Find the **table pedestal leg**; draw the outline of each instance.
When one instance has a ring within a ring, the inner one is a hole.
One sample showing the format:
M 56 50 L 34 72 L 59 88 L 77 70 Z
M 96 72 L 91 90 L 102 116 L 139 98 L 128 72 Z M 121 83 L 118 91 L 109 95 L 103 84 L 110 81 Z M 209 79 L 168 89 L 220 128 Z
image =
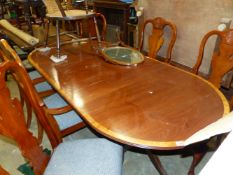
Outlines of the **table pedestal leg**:
M 193 158 L 193 160 L 189 170 L 188 175 L 195 175 L 195 171 L 194 173 L 195 168 L 202 159 L 204 156 L 206 152 L 197 152 L 199 153 L 194 153 Z
M 157 156 L 153 154 L 152 153 L 149 149 L 147 152 L 147 153 L 150 159 L 157 170 L 159 171 L 160 175 L 168 175 L 164 168 L 163 167 L 160 160 L 159 160 L 158 156 Z

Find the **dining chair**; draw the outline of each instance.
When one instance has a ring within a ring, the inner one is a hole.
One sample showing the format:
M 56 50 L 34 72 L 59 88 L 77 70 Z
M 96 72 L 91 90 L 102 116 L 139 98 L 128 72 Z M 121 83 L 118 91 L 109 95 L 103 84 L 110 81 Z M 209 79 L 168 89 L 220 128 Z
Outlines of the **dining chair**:
M 36 89 L 40 98 L 40 104 L 42 101 L 45 106 L 47 113 L 46 113 L 49 120 L 52 124 L 53 125 L 58 125 L 58 128 L 55 133 L 59 141 L 60 142 L 64 136 L 68 135 L 85 127 L 85 123 L 83 121 L 80 117 L 66 101 L 57 93 L 54 92 L 56 91 L 52 89 L 45 91 L 38 91 L 42 88 L 48 87 L 52 87 L 46 82 L 43 82 L 45 78 L 41 77 L 37 77 L 38 73 L 40 75 L 38 72 L 34 73 L 33 72 L 28 74 L 27 73 L 25 69 L 23 67 L 20 59 L 15 52 L 8 44 L 4 39 L 0 40 L 0 46 L 1 50 L 0 51 L 4 57 L 5 61 L 13 61 L 13 60 L 24 69 L 27 76 L 29 75 L 30 79 L 27 81 L 31 81 L 31 77 L 32 75 L 36 75 L 36 79 L 32 79 L 32 84 L 35 85 L 35 89 Z M 28 92 L 23 90 L 22 84 L 16 78 L 16 81 L 18 81 L 19 90 L 20 90 L 21 99 L 24 99 L 26 102 L 28 115 L 27 118 L 27 123 L 28 127 L 30 126 L 32 115 L 32 106 L 30 105 L 30 101 L 28 98 Z M 40 125 L 41 124 L 39 121 L 38 126 L 38 140 L 41 141 L 43 137 L 43 134 L 42 129 Z M 37 115 L 37 119 L 39 120 L 38 117 Z
M 56 57 L 59 58 L 60 58 L 60 25 L 59 26 L 60 21 L 76 21 L 82 19 L 84 19 L 93 18 L 95 26 L 95 28 L 97 35 L 97 39 L 99 43 L 100 41 L 100 37 L 98 29 L 97 22 L 95 17 L 95 13 L 88 10 L 87 1 L 88 0 L 85 0 L 85 10 L 69 9 L 63 9 L 61 3 L 57 0 L 44 0 L 45 5 L 47 9 L 47 12 L 46 17 L 50 20 L 55 20 L 56 22 L 56 45 L 57 53 Z M 45 35 L 45 43 L 47 44 L 49 32 L 49 23 L 47 23 L 47 25 Z M 80 41 L 78 37 L 76 41 Z M 78 30 L 78 26 L 76 29 Z M 76 32 L 79 33 L 79 31 Z
M 51 95 L 54 91 L 50 85 L 45 80 L 40 74 L 38 71 L 34 70 L 35 71 L 30 71 L 29 74 L 30 79 L 32 80 L 35 87 L 40 96 L 43 97 Z M 19 64 L 24 67 L 27 67 L 27 65 L 23 64 L 26 62 L 21 61 L 20 57 L 17 54 L 13 48 L 11 48 L 11 47 L 5 39 L 1 39 L 0 42 L 0 48 L 1 48 L 0 52 L 2 56 L 2 59 L 6 61 L 9 60 L 14 60 Z M 27 109 L 28 112 L 27 117 L 27 126 L 30 127 L 32 116 L 32 112 L 30 107 L 28 104 Z M 24 104 L 24 94 L 20 93 L 21 99 L 21 103 Z
M 69 141 L 58 144 L 54 150 L 51 156 L 42 151 L 42 146 L 38 145 L 38 141 L 27 128 L 24 119 L 22 106 L 17 98 L 11 98 L 9 89 L 6 84 L 4 76 L 7 71 L 15 74 L 22 84 L 25 91 L 29 92 L 28 98 L 35 108 L 38 115 L 46 115 L 46 112 L 38 102 L 39 97 L 36 93 L 24 69 L 15 62 L 11 61 L 7 61 L 0 65 L 0 121 L 0 134 L 14 141 L 19 148 L 22 154 L 32 167 L 35 175 L 63 175 L 67 174 L 72 175 L 122 175 L 123 150 L 122 146 L 103 138 L 83 139 L 73 141 Z M 46 129 L 47 133 L 52 133 L 52 128 L 47 119 L 44 118 L 40 118 L 42 123 L 47 125 Z M 51 131 L 48 131 L 49 127 Z
M 211 82 L 215 87 L 219 89 L 221 87 L 221 83 L 223 76 L 233 68 L 233 29 L 229 29 L 224 31 L 219 31 L 215 30 L 208 32 L 203 38 L 201 42 L 198 55 L 197 60 L 192 70 L 193 73 L 197 74 L 199 73 L 199 69 L 202 63 L 206 43 L 211 36 L 216 35 L 220 38 L 218 49 L 214 50 L 210 65 L 210 71 L 208 75 L 207 80 Z M 193 161 L 189 171 L 190 174 L 194 174 L 194 170 L 196 166 L 202 159 L 205 153 L 199 152 L 201 153 L 198 153 L 194 154 Z M 231 97 L 230 105 L 232 108 L 233 104 L 233 100 Z M 217 141 L 218 139 L 217 143 L 220 139 L 218 136 Z
M 196 63 L 192 69 L 193 73 L 197 74 L 199 73 L 199 69 L 202 63 L 203 59 L 204 52 L 205 46 L 208 40 L 211 36 L 216 35 L 220 37 L 220 41 L 218 49 L 214 51 L 211 61 L 209 74 L 207 78 L 212 84 L 218 88 L 220 88 L 223 76 L 233 68 L 233 29 L 227 29 L 229 30 L 222 31 L 218 31 L 216 30 L 208 32 L 203 38 L 200 45 L 199 52 Z
M 95 22 L 93 18 L 89 18 L 89 20 L 88 21 L 84 19 L 76 21 L 78 22 L 79 32 L 80 38 L 91 37 L 91 39 L 97 39 L 97 35 L 95 27 Z M 98 30 L 100 33 L 100 37 L 101 41 L 105 41 L 107 25 L 106 19 L 104 15 L 100 13 L 95 13 L 95 17 L 98 25 Z
M 152 27 L 151 35 L 149 35 L 148 40 L 148 47 L 149 51 L 148 52 L 148 56 L 154 58 L 158 59 L 158 53 L 160 49 L 164 43 L 164 30 L 166 26 L 170 27 L 171 31 L 170 39 L 166 53 L 166 57 L 164 58 L 163 58 L 165 62 L 170 62 L 171 60 L 172 50 L 176 40 L 176 34 L 177 32 L 175 24 L 172 24 L 174 23 L 168 21 L 161 17 L 156 17 L 158 18 L 150 19 L 146 20 L 143 25 L 142 32 L 140 37 L 139 46 L 139 50 L 142 51 L 145 43 L 145 35 L 147 26 L 151 23 Z

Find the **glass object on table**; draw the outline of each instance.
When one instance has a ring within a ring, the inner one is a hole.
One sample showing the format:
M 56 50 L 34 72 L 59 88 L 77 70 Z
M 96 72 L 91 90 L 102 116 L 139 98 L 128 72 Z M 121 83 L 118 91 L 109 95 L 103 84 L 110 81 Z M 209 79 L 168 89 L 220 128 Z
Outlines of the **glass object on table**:
M 102 49 L 101 54 L 102 52 L 102 56 L 106 59 L 105 60 L 115 64 L 126 65 L 136 65 L 143 62 L 144 60 L 144 56 L 138 51 L 132 48 L 116 46 L 117 47 L 109 47 Z

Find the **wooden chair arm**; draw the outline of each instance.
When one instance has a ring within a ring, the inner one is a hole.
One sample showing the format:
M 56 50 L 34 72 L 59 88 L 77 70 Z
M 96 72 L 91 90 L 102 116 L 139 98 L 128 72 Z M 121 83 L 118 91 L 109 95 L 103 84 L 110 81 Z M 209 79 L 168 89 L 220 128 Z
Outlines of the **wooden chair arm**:
M 53 115 L 57 115 L 65 113 L 71 111 L 73 109 L 72 106 L 68 105 L 63 107 L 57 108 L 45 108 L 46 112 L 49 114 Z
M 38 77 L 40 78 L 36 78 L 32 80 L 33 85 L 35 85 L 39 83 L 45 82 L 47 80 L 43 77 Z
M 55 93 L 56 91 L 53 89 L 49 89 L 51 90 L 41 91 L 43 92 L 38 92 L 40 98 L 41 97 L 42 98 L 47 97 Z
M 38 92 L 38 93 L 41 98 L 49 96 L 55 93 L 55 90 L 53 89 L 48 89 L 50 90 L 41 91 L 43 92 Z M 40 77 L 32 80 L 33 85 L 35 85 L 46 81 L 44 77 Z
M 10 175 L 6 170 L 1 167 L 1 164 L 0 167 L 0 174 L 3 175 Z

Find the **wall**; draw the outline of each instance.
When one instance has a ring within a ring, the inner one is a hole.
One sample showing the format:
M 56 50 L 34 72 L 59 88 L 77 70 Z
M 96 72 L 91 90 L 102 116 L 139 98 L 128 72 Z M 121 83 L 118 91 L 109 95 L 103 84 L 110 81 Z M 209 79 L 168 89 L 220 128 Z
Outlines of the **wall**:
M 211 30 L 216 29 L 218 25 L 221 18 L 225 17 L 233 19 L 233 0 L 175 0 L 139 0 L 138 5 L 144 7 L 144 19 L 152 18 L 160 16 L 172 21 L 176 24 L 178 34 L 176 43 L 174 48 L 172 57 L 174 61 L 178 62 L 187 66 L 192 67 L 196 60 L 201 39 L 207 32 Z M 206 60 L 201 68 L 201 72 L 208 72 L 208 68 L 209 62 L 216 38 L 211 38 L 211 39 L 207 46 L 206 45 L 205 60 Z M 162 55 L 164 54 L 162 50 Z M 144 48 L 147 49 L 147 46 Z

